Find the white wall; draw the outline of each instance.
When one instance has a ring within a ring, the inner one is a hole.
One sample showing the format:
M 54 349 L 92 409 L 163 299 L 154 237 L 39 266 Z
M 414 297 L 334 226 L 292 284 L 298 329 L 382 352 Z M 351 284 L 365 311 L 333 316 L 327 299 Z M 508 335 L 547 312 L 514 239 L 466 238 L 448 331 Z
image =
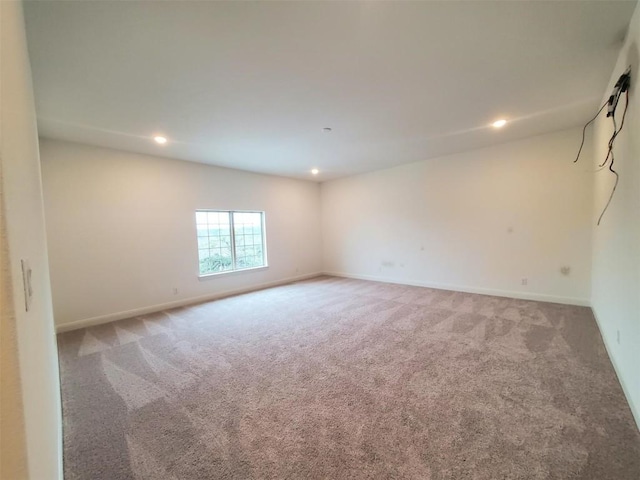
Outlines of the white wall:
M 572 129 L 507 144 L 434 159 L 328 182 L 322 185 L 322 219 L 325 271 L 352 276 L 467 291 L 580 304 L 589 304 L 590 274 L 592 198 L 591 169 L 588 161 L 576 166 L 572 164 L 580 139 L 580 129 Z M 560 274 L 561 266 L 569 266 L 571 270 L 568 276 Z M 528 286 L 520 285 L 523 277 L 528 278 Z M 591 154 L 588 148 L 583 154 L 589 160 Z
M 319 215 L 320 189 L 316 183 L 244 172 L 188 162 L 44 139 L 40 142 L 56 324 L 61 327 L 74 322 L 122 318 L 172 302 L 181 302 L 319 273 L 321 269 L 321 240 Z M 225 274 L 199 281 L 194 211 L 199 208 L 265 210 L 269 269 Z
M 600 225 L 596 227 L 596 221 L 609 196 L 614 183 L 614 175 L 605 170 L 594 174 L 595 185 L 593 231 L 593 272 L 592 305 L 609 352 L 638 424 L 640 426 L 640 210 L 640 80 L 639 56 L 640 44 L 640 7 L 636 7 L 628 34 L 602 101 L 609 96 L 618 77 L 631 65 L 632 69 L 632 86 L 630 90 L 630 102 L 623 131 L 618 136 L 615 143 L 615 167 L 620 176 L 619 184 L 611 203 Z M 603 161 L 607 150 L 607 144 L 613 128 L 611 120 L 602 116 L 595 126 L 594 166 Z M 617 117 L 619 125 L 624 107 L 624 97 L 619 104 Z
M 49 479 L 61 478 L 61 417 L 56 344 L 54 334 L 40 174 L 37 132 L 29 62 L 27 52 L 21 2 L 1 1 L 0 6 L 1 27 L 0 48 L 1 79 L 0 84 L 0 157 L 2 164 L 2 192 L 8 244 L 8 257 L 10 268 L 10 285 L 2 285 L 2 289 L 11 289 L 19 365 L 25 428 L 28 476 L 12 476 L 3 478 L 18 478 Z M 30 312 L 25 312 L 20 259 L 29 259 L 33 272 L 33 297 Z M 13 442 L 14 437 L 2 431 L 2 449 L 18 448 Z M 4 317 L 2 336 L 11 332 L 11 328 L 6 330 Z M 14 415 L 23 415 L 19 410 Z

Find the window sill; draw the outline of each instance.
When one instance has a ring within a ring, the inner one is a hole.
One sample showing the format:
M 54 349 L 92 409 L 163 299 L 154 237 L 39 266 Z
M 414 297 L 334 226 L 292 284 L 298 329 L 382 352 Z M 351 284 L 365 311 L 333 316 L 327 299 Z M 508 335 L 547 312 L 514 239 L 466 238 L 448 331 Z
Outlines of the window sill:
M 229 275 L 239 274 L 264 270 L 266 270 L 269 268 L 267 264 L 264 266 L 241 269 L 228 271 L 205 274 L 198 275 L 199 282 L 200 281 L 208 280 L 217 277 Z

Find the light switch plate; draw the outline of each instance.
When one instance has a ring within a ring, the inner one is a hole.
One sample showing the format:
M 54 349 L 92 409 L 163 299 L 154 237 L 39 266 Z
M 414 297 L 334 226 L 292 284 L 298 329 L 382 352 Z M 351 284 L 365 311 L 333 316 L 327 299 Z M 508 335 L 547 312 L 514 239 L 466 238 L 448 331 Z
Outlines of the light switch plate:
M 27 312 L 30 310 L 33 293 L 32 286 L 32 271 L 28 259 L 22 259 L 21 262 L 23 279 L 23 283 L 25 303 L 25 309 Z

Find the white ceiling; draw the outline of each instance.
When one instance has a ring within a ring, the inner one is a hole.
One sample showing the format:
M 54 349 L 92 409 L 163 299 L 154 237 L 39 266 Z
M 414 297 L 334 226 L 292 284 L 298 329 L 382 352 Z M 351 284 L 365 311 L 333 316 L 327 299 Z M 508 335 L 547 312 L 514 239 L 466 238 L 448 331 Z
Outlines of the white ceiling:
M 312 166 L 320 169 L 319 181 L 411 162 L 578 125 L 589 119 L 601 99 L 636 2 L 539 2 L 245 2 L 30 1 L 25 7 L 40 134 L 49 137 L 254 171 L 309 179 Z M 501 116 L 512 121 L 500 131 L 487 125 Z M 150 140 L 155 133 L 166 134 L 170 143 L 161 147 Z M 322 127 L 332 127 L 333 133 L 323 133 Z

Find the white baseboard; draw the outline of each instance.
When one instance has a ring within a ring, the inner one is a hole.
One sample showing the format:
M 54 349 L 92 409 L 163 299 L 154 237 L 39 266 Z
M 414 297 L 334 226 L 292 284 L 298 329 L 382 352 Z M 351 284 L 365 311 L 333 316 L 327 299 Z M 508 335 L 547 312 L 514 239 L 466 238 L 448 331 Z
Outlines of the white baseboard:
M 611 344 L 606 336 L 604 335 L 602 326 L 595 309 L 592 306 L 592 311 L 605 346 L 608 355 L 623 391 L 637 426 L 640 431 L 640 405 L 635 405 L 632 400 L 631 394 L 624 377 L 620 374 L 620 370 L 613 354 Z
M 56 326 L 56 333 L 60 333 L 97 325 L 108 323 L 119 320 L 157 312 L 168 309 L 205 302 L 231 296 L 250 292 L 287 284 L 298 281 L 317 277 L 324 274 L 321 272 L 314 273 L 285 278 L 277 281 L 263 283 L 244 288 L 228 290 L 166 303 L 153 305 L 89 318 L 61 324 Z
M 447 284 L 442 284 L 418 281 L 402 281 L 381 276 L 352 274 L 343 272 L 323 272 L 327 275 L 349 278 L 374 281 L 432 288 L 436 289 L 488 295 L 520 299 L 581 306 L 591 306 L 589 300 L 580 298 L 556 296 L 538 293 L 532 293 L 500 290 L 466 286 Z
M 583 306 L 590 306 L 590 302 L 585 299 L 566 297 L 561 297 L 542 294 L 507 291 L 455 285 L 441 284 L 417 281 L 400 281 L 381 276 L 361 275 L 342 272 L 318 272 L 307 274 L 264 283 L 245 288 L 235 289 L 159 304 L 89 318 L 61 324 L 56 326 L 56 332 L 59 333 L 97 325 L 174 308 L 222 298 L 281 285 L 301 280 L 313 278 L 322 275 L 329 275 L 341 277 L 425 287 L 439 289 L 531 300 Z

